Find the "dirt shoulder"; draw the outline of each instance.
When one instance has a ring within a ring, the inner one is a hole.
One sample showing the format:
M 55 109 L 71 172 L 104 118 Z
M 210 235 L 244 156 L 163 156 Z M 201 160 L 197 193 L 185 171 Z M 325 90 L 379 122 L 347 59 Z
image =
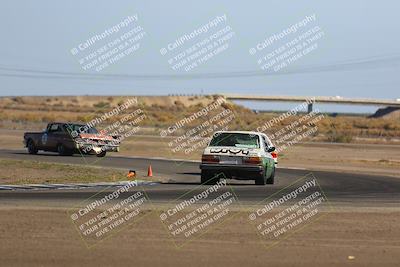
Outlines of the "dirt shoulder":
M 40 184 L 57 183 L 80 183 L 103 182 L 113 182 L 130 180 L 127 176 L 127 170 L 100 167 L 89 165 L 66 164 L 42 162 L 38 161 L 30 160 L 0 159 L 0 185 Z M 144 171 L 137 171 L 137 175 L 136 178 L 144 179 L 148 179 L 145 175 Z M 151 178 L 151 180 L 157 180 L 157 176 Z
M 86 248 L 67 215 L 65 208 L 55 208 L 15 207 L 0 205 L 0 230 L 1 238 L 0 255 L 1 259 L 0 266 L 102 266 L 106 265 L 121 266 L 249 266 L 324 266 L 398 266 L 400 243 L 398 237 L 400 233 L 400 211 L 369 212 L 365 211 L 349 212 L 331 212 L 320 220 L 308 226 L 270 249 L 265 248 L 254 230 L 247 222 L 246 213 L 238 214 L 233 219 L 218 226 L 178 250 L 174 246 L 164 227 L 158 218 L 158 214 L 153 212 L 137 223 L 128 227 L 114 236 L 100 243 L 90 250 Z

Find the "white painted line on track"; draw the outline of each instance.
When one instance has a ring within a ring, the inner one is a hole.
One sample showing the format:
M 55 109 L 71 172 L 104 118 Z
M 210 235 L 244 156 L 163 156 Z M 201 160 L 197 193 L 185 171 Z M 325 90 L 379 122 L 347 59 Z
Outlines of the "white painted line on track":
M 49 189 L 47 190 L 56 189 L 83 189 L 101 187 L 122 187 L 133 181 L 123 181 L 121 182 L 109 182 L 89 183 L 67 184 L 37 184 L 15 185 L 0 185 L 0 190 L 30 190 Z M 153 185 L 160 184 L 157 182 L 136 180 L 138 186 L 145 185 Z

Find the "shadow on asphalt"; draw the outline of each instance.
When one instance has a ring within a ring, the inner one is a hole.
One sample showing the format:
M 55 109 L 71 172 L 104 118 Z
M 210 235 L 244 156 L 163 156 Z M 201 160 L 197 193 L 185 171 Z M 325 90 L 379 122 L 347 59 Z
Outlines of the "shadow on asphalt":
M 199 172 L 185 172 L 181 173 L 175 173 L 177 174 L 186 175 L 190 175 L 199 176 L 202 174 Z
M 201 183 L 199 182 L 187 182 L 170 181 L 166 182 L 161 182 L 161 184 L 168 185 L 201 185 Z M 254 182 L 252 183 L 240 183 L 240 180 L 234 180 L 234 182 L 233 183 L 228 180 L 227 185 L 232 186 L 255 186 Z M 211 186 L 209 185 L 203 185 L 206 186 Z M 251 180 L 250 182 L 252 182 Z
M 60 155 L 56 152 L 52 153 L 51 152 L 47 153 L 39 153 L 35 155 L 32 155 L 26 152 L 11 152 L 10 154 L 20 155 L 35 156 L 43 156 L 60 157 L 90 157 L 92 158 L 97 156 L 93 155 L 84 155 L 80 154 L 68 155 Z

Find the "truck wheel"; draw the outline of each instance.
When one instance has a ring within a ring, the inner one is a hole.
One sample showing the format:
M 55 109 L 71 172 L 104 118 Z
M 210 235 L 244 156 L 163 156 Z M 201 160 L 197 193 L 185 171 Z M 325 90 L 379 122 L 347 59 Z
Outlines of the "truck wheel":
M 269 184 L 274 184 L 275 171 L 275 167 L 274 167 L 272 172 L 269 178 L 267 179 L 266 183 Z
M 212 172 L 204 170 L 202 170 L 201 173 L 201 184 L 209 185 L 213 185 L 220 181 L 218 174 L 217 176 L 214 172 Z
M 98 157 L 105 157 L 106 155 L 106 151 L 102 151 L 101 153 L 95 155 Z
M 72 153 L 66 149 L 64 145 L 62 144 L 58 144 L 57 147 L 57 151 L 60 156 L 68 156 L 72 155 Z
M 266 174 L 266 170 L 264 170 L 260 175 L 256 177 L 255 182 L 256 185 L 265 185 L 267 183 Z
M 30 139 L 27 144 L 28 153 L 31 154 L 33 154 L 34 155 L 38 153 L 38 150 L 35 145 L 33 141 Z

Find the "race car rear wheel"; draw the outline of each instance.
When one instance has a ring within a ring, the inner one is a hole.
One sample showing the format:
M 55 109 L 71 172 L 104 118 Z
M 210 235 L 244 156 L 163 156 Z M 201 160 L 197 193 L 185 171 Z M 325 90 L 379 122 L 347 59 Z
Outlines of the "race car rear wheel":
M 213 185 L 219 182 L 219 176 L 214 173 L 216 172 L 212 172 L 207 170 L 202 170 L 201 173 L 201 184 L 209 185 Z
M 266 173 L 268 172 L 265 170 L 255 178 L 255 184 L 258 185 L 265 185 L 267 182 Z
M 38 150 L 35 145 L 33 141 L 30 139 L 27 144 L 28 153 L 30 154 L 34 154 L 33 155 L 38 153 Z
M 270 176 L 267 180 L 266 183 L 269 184 L 274 184 L 275 171 L 275 167 L 274 167 Z

